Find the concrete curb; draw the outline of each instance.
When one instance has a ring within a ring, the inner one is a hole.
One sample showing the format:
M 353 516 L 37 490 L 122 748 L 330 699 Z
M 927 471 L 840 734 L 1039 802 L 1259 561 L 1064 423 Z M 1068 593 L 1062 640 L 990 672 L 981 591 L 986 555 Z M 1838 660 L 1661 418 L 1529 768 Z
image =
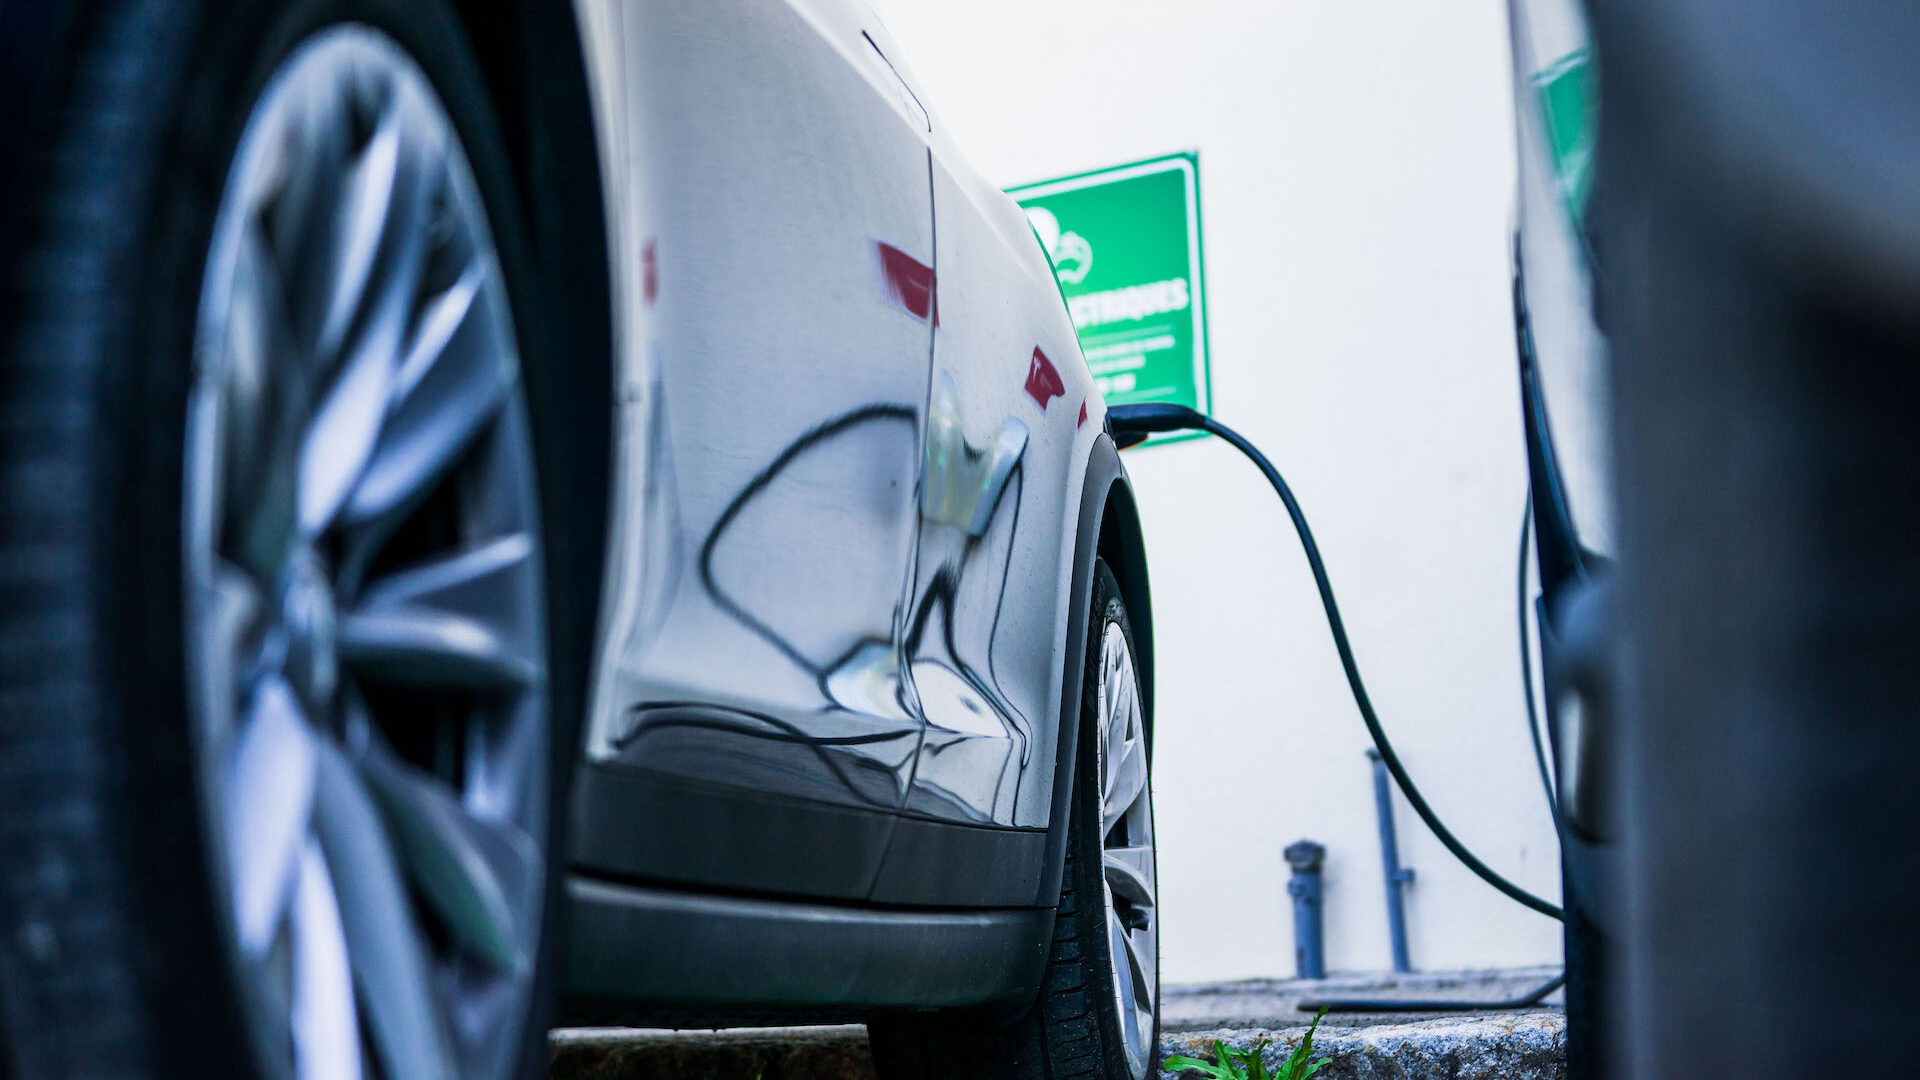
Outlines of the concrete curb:
M 1442 1018 L 1401 1024 L 1347 1028 L 1320 1028 L 1314 1044 L 1331 1062 L 1314 1077 L 1319 1080 L 1561 1080 L 1565 1073 L 1565 1018 L 1553 1011 Z M 1236 1029 L 1173 1033 L 1163 1037 L 1163 1052 L 1212 1060 L 1215 1039 L 1237 1050 L 1249 1049 L 1265 1037 L 1272 1040 L 1261 1056 L 1271 1068 L 1279 1066 L 1308 1029 L 1303 1026 L 1276 1031 Z M 1178 1074 L 1165 1072 L 1164 1080 L 1174 1080 Z
M 689 1032 L 580 1029 L 555 1033 L 550 1043 L 550 1080 L 873 1080 L 873 1071 L 862 1026 Z M 1332 1061 L 1315 1080 L 1561 1080 L 1565 1071 L 1565 1018 L 1554 1012 L 1434 1019 L 1411 1023 L 1349 1028 L 1322 1028 L 1315 1043 Z M 1277 1030 L 1226 1029 L 1168 1034 L 1163 1040 L 1164 1052 L 1211 1059 L 1216 1038 L 1237 1049 L 1247 1049 L 1264 1037 L 1272 1040 L 1263 1055 L 1272 1068 L 1283 1060 L 1307 1029 L 1300 1027 Z M 1180 1080 L 1179 1074 L 1164 1071 L 1162 1080 Z
M 1167 1032 L 1249 1029 L 1291 1030 L 1306 1023 L 1310 1015 L 1302 1011 L 1302 1003 L 1318 1000 L 1368 998 L 1391 1000 L 1501 1001 L 1522 997 L 1560 973 L 1558 966 L 1512 969 L 1409 973 L 1336 973 L 1320 980 L 1260 979 L 1208 984 L 1172 984 L 1162 988 L 1162 1027 Z M 1320 1030 L 1404 1024 L 1443 1017 L 1447 1013 L 1410 1011 L 1390 1014 L 1334 1013 L 1323 1019 Z M 1557 991 L 1536 1008 L 1516 1012 L 1546 1011 L 1557 1007 L 1564 993 Z
M 1332 1061 L 1314 1080 L 1562 1080 L 1565 1073 L 1565 1016 L 1550 1005 L 1524 1011 L 1468 1013 L 1329 1014 L 1321 1023 L 1315 1042 Z M 875 1080 L 864 1026 L 681 1031 L 591 1028 L 555 1030 L 550 1036 L 549 1080 Z M 1163 1052 L 1211 1060 L 1215 1038 L 1241 1050 L 1266 1037 L 1273 1041 L 1264 1055 L 1271 1066 L 1283 1060 L 1307 1029 L 1299 1004 L 1313 999 L 1381 997 L 1402 1000 L 1508 1001 L 1545 982 L 1557 968 L 1403 974 L 1351 973 L 1320 980 L 1265 980 L 1163 987 Z M 1193 1080 L 1192 1074 L 1163 1073 L 1164 1080 Z
M 552 1032 L 549 1039 L 549 1080 L 875 1080 L 864 1026 L 853 1026 L 677 1031 L 622 1029 L 571 1029 Z

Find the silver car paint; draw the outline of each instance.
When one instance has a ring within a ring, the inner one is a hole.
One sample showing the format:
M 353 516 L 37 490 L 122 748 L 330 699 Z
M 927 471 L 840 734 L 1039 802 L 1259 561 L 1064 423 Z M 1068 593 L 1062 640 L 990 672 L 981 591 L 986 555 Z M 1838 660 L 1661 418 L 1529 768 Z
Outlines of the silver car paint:
M 942 321 L 935 334 L 933 407 L 936 431 L 949 410 L 969 442 L 983 445 L 1017 425 L 1026 432 L 1026 449 L 990 521 L 978 532 L 923 515 L 913 605 L 916 627 L 908 669 L 927 726 L 907 812 L 943 819 L 1038 828 L 1047 824 L 1051 795 L 1073 535 L 1085 457 L 1105 415 L 1078 351 L 1075 334 L 1043 252 L 1018 207 L 966 169 L 956 152 L 936 149 L 934 169 Z
M 878 18 L 849 0 L 576 0 L 593 93 L 612 239 L 621 394 L 612 532 L 588 759 L 827 802 L 996 826 L 1044 827 L 1051 799 L 1076 513 L 1084 469 L 1104 415 L 1049 268 L 1018 207 L 963 163 Z M 932 277 L 918 297 L 912 263 Z
M 1554 156 L 1536 89 L 1541 78 L 1557 64 L 1588 49 L 1590 38 L 1578 0 L 1509 0 L 1517 120 L 1521 257 L 1541 389 L 1569 509 L 1582 546 L 1601 554 L 1614 554 L 1616 525 L 1611 480 L 1610 387 L 1605 340 L 1592 318 L 1590 260 L 1554 166 Z

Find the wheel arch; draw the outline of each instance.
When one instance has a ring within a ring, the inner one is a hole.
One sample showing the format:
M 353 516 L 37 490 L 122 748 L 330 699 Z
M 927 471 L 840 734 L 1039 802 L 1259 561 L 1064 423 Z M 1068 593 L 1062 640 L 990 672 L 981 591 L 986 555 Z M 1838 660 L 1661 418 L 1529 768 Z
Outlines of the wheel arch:
M 1136 669 L 1140 677 L 1146 729 L 1150 748 L 1154 729 L 1154 649 L 1150 586 L 1139 512 L 1129 478 L 1123 471 L 1109 486 L 1099 527 L 1097 552 L 1115 574 L 1133 631 Z
M 1137 669 L 1140 673 L 1150 741 L 1153 722 L 1153 658 L 1150 592 L 1139 513 L 1129 480 L 1109 433 L 1098 434 L 1087 460 L 1078 514 L 1066 640 L 1063 644 L 1063 672 L 1052 804 L 1044 870 L 1037 904 L 1052 907 L 1059 898 L 1079 747 L 1081 698 L 1095 561 L 1106 560 L 1118 581 L 1134 632 Z

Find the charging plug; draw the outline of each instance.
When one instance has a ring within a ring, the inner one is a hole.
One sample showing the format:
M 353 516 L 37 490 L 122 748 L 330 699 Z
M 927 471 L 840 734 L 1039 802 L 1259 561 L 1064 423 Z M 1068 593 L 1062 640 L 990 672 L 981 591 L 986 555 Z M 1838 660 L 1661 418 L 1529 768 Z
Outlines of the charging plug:
M 1122 449 L 1142 443 L 1150 434 L 1204 428 L 1208 419 L 1205 415 L 1189 407 L 1166 403 L 1138 403 L 1134 404 L 1110 406 L 1107 413 L 1107 423 L 1117 447 Z

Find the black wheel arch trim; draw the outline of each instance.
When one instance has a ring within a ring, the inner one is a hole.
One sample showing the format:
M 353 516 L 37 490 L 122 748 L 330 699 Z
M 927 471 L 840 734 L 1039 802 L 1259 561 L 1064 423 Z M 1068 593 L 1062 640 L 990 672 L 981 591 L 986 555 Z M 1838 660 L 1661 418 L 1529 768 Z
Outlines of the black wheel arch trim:
M 1064 669 L 1052 805 L 1039 903 L 1050 908 L 1057 903 L 1061 886 L 1079 743 L 1082 686 L 1095 559 L 1105 560 L 1117 578 L 1132 626 L 1150 749 L 1154 724 L 1154 669 L 1150 586 L 1139 514 L 1132 487 L 1111 436 L 1104 431 L 1097 436 L 1088 458 L 1078 514 L 1067 632 L 1062 653 Z

